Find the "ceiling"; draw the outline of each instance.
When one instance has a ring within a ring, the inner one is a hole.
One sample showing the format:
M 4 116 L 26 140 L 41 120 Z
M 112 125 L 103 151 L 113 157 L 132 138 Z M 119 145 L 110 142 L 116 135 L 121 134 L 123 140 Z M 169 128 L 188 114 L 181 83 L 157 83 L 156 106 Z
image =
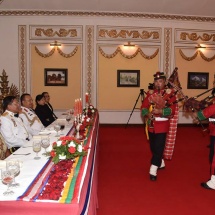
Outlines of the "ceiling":
M 185 0 L 132 0 L 128 1 L 124 0 L 0 0 L 0 11 L 5 10 L 26 10 L 59 11 L 74 11 L 107 12 L 121 12 L 136 13 L 159 14 L 184 15 L 196 16 L 205 17 L 215 17 L 215 13 L 214 9 L 215 7 L 215 0 L 195 0 L 191 1 Z

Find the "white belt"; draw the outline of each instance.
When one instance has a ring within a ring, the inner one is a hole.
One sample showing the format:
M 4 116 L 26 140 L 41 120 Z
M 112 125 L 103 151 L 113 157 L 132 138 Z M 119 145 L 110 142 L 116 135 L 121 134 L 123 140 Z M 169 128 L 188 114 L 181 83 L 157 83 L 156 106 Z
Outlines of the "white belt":
M 155 121 L 167 121 L 169 119 L 167 118 L 159 117 L 155 117 Z
M 209 118 L 209 122 L 215 122 L 215 118 Z

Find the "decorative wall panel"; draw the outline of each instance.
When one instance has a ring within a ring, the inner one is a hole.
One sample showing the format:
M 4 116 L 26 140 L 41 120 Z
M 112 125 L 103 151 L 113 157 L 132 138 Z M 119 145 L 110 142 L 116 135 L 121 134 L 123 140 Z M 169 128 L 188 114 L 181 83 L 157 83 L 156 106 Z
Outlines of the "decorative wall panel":
M 113 40 L 111 41 L 124 40 L 132 40 L 144 42 L 161 42 L 161 28 L 152 28 L 132 27 L 127 27 L 109 26 L 98 26 L 97 29 L 97 40 L 104 41 L 109 40 L 107 41 Z
M 56 39 L 63 40 L 80 40 L 78 41 L 83 40 L 83 28 L 82 26 L 78 26 L 56 25 L 49 25 L 51 26 L 45 25 L 34 25 L 30 26 L 30 31 L 29 36 L 30 34 L 30 40 L 36 40 L 53 39 L 58 40 Z

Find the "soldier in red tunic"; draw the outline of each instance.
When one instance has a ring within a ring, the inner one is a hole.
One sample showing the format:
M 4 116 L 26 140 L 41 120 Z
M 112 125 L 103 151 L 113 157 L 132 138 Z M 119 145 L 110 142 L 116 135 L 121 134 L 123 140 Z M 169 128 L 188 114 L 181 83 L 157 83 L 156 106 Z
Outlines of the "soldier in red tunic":
M 202 110 L 201 110 L 193 114 L 200 120 L 210 119 L 209 120 L 210 140 L 210 146 L 209 159 L 211 166 L 211 179 L 206 182 L 201 183 L 201 186 L 206 189 L 211 189 L 215 190 L 215 104 L 213 104 Z
M 147 91 L 147 95 L 143 101 L 141 108 L 142 115 L 146 120 L 146 128 L 147 136 L 149 137 L 150 147 L 152 154 L 150 170 L 149 172 L 150 176 L 150 180 L 156 181 L 157 177 L 157 170 L 160 168 L 164 168 L 165 164 L 163 158 L 163 154 L 165 146 L 167 132 L 169 131 L 169 125 L 170 127 L 169 119 L 174 115 L 176 106 L 175 102 L 176 100 L 175 91 L 172 89 L 166 87 L 166 78 L 163 72 L 157 72 L 154 76 L 154 89 Z

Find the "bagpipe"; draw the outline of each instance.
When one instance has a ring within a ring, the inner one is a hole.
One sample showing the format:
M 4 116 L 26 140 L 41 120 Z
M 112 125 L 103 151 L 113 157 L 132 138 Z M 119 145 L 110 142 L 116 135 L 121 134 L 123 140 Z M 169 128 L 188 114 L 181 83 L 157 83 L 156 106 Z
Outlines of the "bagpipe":
M 150 99 L 151 105 L 152 103 L 155 107 L 160 108 L 169 107 L 175 104 L 187 99 L 188 97 L 183 94 L 182 90 L 178 77 L 178 72 L 177 74 L 178 68 L 176 67 L 169 78 L 168 79 L 166 83 L 166 86 L 162 93 L 159 93 L 159 89 L 157 94 L 153 94 Z M 150 83 L 149 85 L 149 89 L 153 89 L 154 88 L 153 84 Z M 172 99 L 172 98 L 176 96 L 176 99 Z
M 213 99 L 215 96 L 215 88 L 210 88 L 212 89 L 207 90 L 204 92 L 194 97 L 189 98 L 185 101 L 184 106 L 185 111 L 190 111 L 191 109 L 192 113 L 194 111 L 198 111 L 203 110 L 207 107 L 213 104 Z M 211 91 L 212 91 L 211 95 L 210 95 L 199 101 L 199 100 L 196 99 L 203 95 Z

